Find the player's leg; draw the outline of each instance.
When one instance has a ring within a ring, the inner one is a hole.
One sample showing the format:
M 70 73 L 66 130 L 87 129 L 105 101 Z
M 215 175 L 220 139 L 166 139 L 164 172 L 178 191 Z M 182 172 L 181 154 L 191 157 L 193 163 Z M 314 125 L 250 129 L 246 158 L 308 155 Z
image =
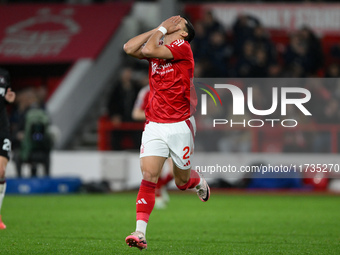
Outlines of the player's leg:
M 145 127 L 142 137 L 142 142 L 140 154 L 141 162 L 141 169 L 143 177 L 137 197 L 136 204 L 136 231 L 134 232 L 125 239 L 126 243 L 131 247 L 136 247 L 140 249 L 144 249 L 147 248 L 145 237 L 145 235 L 149 217 L 154 207 L 155 201 L 155 191 L 157 182 L 163 166 L 166 159 L 169 155 L 169 149 L 164 140 L 166 133 L 158 123 L 149 122 Z
M 173 180 L 173 163 L 171 158 L 168 158 L 165 162 L 164 166 L 163 164 L 162 172 L 158 180 L 156 187 L 156 193 L 155 208 L 158 209 L 164 209 L 169 201 L 171 199 L 170 198 L 167 192 L 167 184 L 171 181 Z
M 131 247 L 136 247 L 140 249 L 144 249 L 147 248 L 146 237 L 145 239 L 146 230 L 150 215 L 154 207 L 155 203 L 155 194 L 156 184 L 164 163 L 167 157 L 153 156 L 141 157 L 141 169 L 143 177 L 139 190 L 137 197 L 136 204 L 136 230 L 131 235 L 127 236 L 125 240 L 127 244 Z
M 210 190 L 209 186 L 204 178 L 198 174 L 195 170 L 189 169 L 183 169 L 179 168 L 175 163 L 174 166 L 174 175 L 176 186 L 182 191 L 195 188 L 198 196 L 199 197 L 201 201 L 206 202 L 210 197 Z
M 141 158 L 141 167 L 143 178 L 137 198 L 136 205 L 137 218 L 136 231 L 141 231 L 144 235 L 146 232 L 146 226 L 155 203 L 155 191 L 157 182 L 166 158 L 158 156 L 150 156 Z
M 0 229 L 5 229 L 6 227 L 1 218 L 1 209 L 5 195 L 6 187 L 5 173 L 6 169 L 9 159 L 9 154 L 11 150 L 11 141 L 6 137 L 1 137 L 0 150 Z
M 165 162 L 165 163 L 163 167 L 162 172 L 166 172 L 162 175 L 161 175 L 159 179 L 158 178 L 157 187 L 163 188 L 162 187 L 167 185 L 168 183 L 174 179 L 173 168 L 173 162 L 171 158 L 168 158 Z
M 5 172 L 8 161 L 9 160 L 5 157 L 0 155 L 0 229 L 5 229 L 6 227 L 4 223 L 2 222 L 1 217 L 1 209 L 5 194 L 6 188 Z
M 167 185 L 174 179 L 173 170 L 173 162 L 171 158 L 168 158 L 166 162 L 168 166 L 168 170 L 169 169 L 165 177 L 162 177 L 162 181 L 163 187 L 162 186 L 161 191 L 162 197 L 163 199 L 166 204 L 169 203 L 170 199 L 170 197 L 167 191 Z
M 195 125 L 195 121 L 193 117 L 189 118 L 191 119 L 176 124 L 173 128 L 174 132 L 170 137 L 169 142 L 170 154 L 173 161 L 173 170 L 175 182 L 177 187 L 181 190 L 196 188 L 197 193 L 200 199 L 205 202 L 209 199 L 210 195 L 210 189 L 207 183 L 203 177 L 198 174 L 195 170 L 191 170 L 191 164 L 194 146 Z

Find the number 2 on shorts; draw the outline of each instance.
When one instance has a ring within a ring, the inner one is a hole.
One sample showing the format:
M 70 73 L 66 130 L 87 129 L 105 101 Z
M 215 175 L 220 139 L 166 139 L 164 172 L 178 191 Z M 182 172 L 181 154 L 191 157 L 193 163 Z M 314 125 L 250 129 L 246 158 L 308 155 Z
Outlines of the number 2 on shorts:
M 184 147 L 183 151 L 185 151 L 185 154 L 183 155 L 183 159 L 189 159 L 190 158 L 189 154 L 190 152 L 190 148 L 191 147 L 187 146 L 185 147 Z
M 6 151 L 10 151 L 11 149 L 11 141 L 8 139 L 4 139 L 3 141 L 3 145 L 2 149 Z

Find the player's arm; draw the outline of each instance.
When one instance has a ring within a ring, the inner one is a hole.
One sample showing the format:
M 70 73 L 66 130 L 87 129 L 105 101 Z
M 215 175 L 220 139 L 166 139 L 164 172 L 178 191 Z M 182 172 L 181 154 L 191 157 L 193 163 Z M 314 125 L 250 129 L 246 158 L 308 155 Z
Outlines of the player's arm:
M 137 121 L 143 121 L 146 119 L 145 112 L 145 108 L 147 104 L 149 96 L 149 88 L 147 87 L 145 87 L 139 91 L 138 95 L 133 108 L 132 113 L 132 118 Z
M 156 28 L 154 29 L 149 31 L 132 38 L 127 42 L 124 44 L 123 48 L 126 53 L 131 56 L 139 59 L 144 58 L 144 55 L 142 53 L 143 44 L 147 42 L 150 37 L 156 32 L 158 28 Z
M 159 30 L 158 30 L 154 33 L 153 33 L 141 51 L 144 56 L 148 58 L 170 59 L 173 59 L 173 55 L 171 51 L 165 46 L 163 45 L 159 45 L 159 40 L 163 37 L 163 33 Z M 163 27 L 167 30 L 167 34 L 170 34 L 175 32 L 179 30 L 180 28 L 178 25 L 181 20 L 181 16 L 174 16 L 164 21 L 159 27 Z
M 132 117 L 133 119 L 138 121 L 142 121 L 146 119 L 145 115 L 145 111 L 142 109 L 138 108 L 134 108 L 132 112 Z

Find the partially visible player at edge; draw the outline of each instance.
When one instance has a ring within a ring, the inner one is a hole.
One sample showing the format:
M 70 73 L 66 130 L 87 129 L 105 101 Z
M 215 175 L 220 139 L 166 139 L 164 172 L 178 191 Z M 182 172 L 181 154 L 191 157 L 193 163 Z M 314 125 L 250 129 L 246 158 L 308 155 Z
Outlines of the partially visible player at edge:
M 0 229 L 6 229 L 6 225 L 2 222 L 1 215 L 1 209 L 5 194 L 6 188 L 5 172 L 9 158 L 9 154 L 11 150 L 11 144 L 10 135 L 9 122 L 6 110 L 6 103 L 10 103 L 14 102 L 15 98 L 15 92 L 12 91 L 10 87 L 10 82 L 9 73 L 5 70 L 0 68 L 0 144 L 1 148 L 0 149 Z
M 196 127 L 193 115 L 196 109 L 197 99 L 192 81 L 194 70 L 194 61 L 190 43 L 195 34 L 192 24 L 186 19 L 179 16 L 173 16 L 162 23 L 159 27 L 130 39 L 124 46 L 124 51 L 129 55 L 141 59 L 147 59 L 149 63 L 149 79 L 150 93 L 148 103 L 145 112 L 147 120 L 143 134 L 140 154 L 143 179 L 141 183 L 136 202 L 136 210 L 137 214 L 136 231 L 126 237 L 125 241 L 131 247 L 136 247 L 142 250 L 148 247 L 145 236 L 148 221 L 155 203 L 155 187 L 165 161 L 170 155 L 173 161 L 173 170 L 176 186 L 181 190 L 196 188 L 199 198 L 204 202 L 209 199 L 210 191 L 208 184 L 196 171 L 192 170 L 190 160 L 193 152 Z M 159 43 L 163 36 L 163 46 Z

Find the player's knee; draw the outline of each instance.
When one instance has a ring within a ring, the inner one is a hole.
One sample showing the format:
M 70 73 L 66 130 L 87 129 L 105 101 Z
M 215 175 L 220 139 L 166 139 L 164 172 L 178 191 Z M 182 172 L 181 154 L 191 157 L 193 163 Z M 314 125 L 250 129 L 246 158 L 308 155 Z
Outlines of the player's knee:
M 143 179 L 147 181 L 157 183 L 159 175 L 153 172 L 154 171 L 143 170 Z

